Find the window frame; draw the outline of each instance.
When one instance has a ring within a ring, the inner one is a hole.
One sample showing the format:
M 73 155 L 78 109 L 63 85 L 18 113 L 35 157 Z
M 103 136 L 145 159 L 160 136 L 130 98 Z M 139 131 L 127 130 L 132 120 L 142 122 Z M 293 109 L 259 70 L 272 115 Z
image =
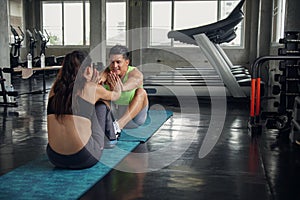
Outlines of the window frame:
M 18 34 L 22 36 L 21 32 L 19 31 L 18 26 L 19 26 L 24 34 L 24 38 L 25 37 L 22 44 L 23 47 L 26 47 L 26 31 L 24 31 L 25 26 L 24 19 L 24 4 L 23 0 L 20 0 L 20 2 L 14 2 L 8 1 L 8 10 L 9 22 L 9 26 L 12 25 L 16 30 Z M 16 5 L 18 4 L 20 7 L 20 12 L 18 16 L 12 15 L 13 13 L 12 6 L 13 4 Z M 9 43 L 14 43 L 14 37 L 12 33 L 9 28 L 8 34 L 9 36 Z M 12 22 L 12 18 L 14 17 L 20 17 L 20 24 L 13 24 Z
M 271 32 L 272 30 L 271 37 L 271 42 L 272 46 L 276 46 L 281 44 L 279 44 L 279 39 L 284 37 L 285 28 L 284 26 L 285 22 L 286 6 L 286 0 L 275 0 L 274 2 L 273 0 L 272 11 L 272 27 Z M 275 4 L 276 2 L 276 6 Z
M 106 5 L 106 26 L 105 24 L 106 28 L 106 36 L 105 40 L 106 42 L 106 46 L 110 47 L 115 45 L 111 44 L 109 44 L 108 41 L 109 38 L 108 37 L 109 33 L 108 35 L 108 27 L 107 18 L 108 12 L 108 8 L 107 4 L 110 3 L 124 3 L 125 5 L 125 24 L 124 22 L 125 30 L 125 44 L 121 44 L 121 45 L 125 45 L 125 47 L 128 43 L 128 33 L 127 35 L 128 27 L 128 7 L 127 9 L 128 4 L 128 0 L 107 0 L 105 1 Z M 120 44 L 119 42 L 118 44 Z
M 43 8 L 43 4 L 45 3 L 61 4 L 62 8 L 61 13 L 62 11 L 62 17 L 61 21 L 62 25 L 62 44 L 58 44 L 54 45 L 48 44 L 47 46 L 51 48 L 66 47 L 86 47 L 90 45 L 90 41 L 88 41 L 86 40 L 88 39 L 90 40 L 90 37 L 87 38 L 87 36 L 86 29 L 87 31 L 86 24 L 86 17 L 87 19 L 86 12 L 86 3 L 89 3 L 89 0 L 65 0 L 42 0 L 41 3 L 40 7 L 41 19 L 41 24 L 42 30 L 40 30 L 44 33 L 45 28 L 44 27 L 43 21 L 44 19 Z M 82 36 L 83 44 L 73 45 L 75 44 L 65 44 L 65 34 L 64 29 L 65 31 L 64 18 L 64 9 L 65 3 L 82 3 L 82 9 L 83 19 L 82 24 L 83 26 L 81 30 L 82 32 Z

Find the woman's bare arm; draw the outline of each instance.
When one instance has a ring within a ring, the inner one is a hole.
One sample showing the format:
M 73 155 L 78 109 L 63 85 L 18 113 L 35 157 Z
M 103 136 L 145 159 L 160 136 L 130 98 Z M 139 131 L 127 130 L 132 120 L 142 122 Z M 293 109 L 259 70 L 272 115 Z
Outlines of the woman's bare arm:
M 111 91 L 106 89 L 101 85 L 98 85 L 96 89 L 96 99 L 99 100 L 115 101 L 115 100 L 119 99 L 119 98 L 121 94 L 121 90 L 119 89 L 120 90 L 115 90 Z

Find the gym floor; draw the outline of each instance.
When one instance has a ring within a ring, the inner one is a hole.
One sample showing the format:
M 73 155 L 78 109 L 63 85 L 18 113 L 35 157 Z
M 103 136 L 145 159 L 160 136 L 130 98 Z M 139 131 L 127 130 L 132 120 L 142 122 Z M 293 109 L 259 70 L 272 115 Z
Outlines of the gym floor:
M 210 103 L 208 99 L 198 97 L 197 102 L 198 109 L 194 107 L 196 102 L 186 103 L 191 106 L 184 107 L 173 98 L 160 98 L 150 97 L 150 104 L 151 108 L 162 108 L 171 110 L 175 113 L 146 143 L 140 144 L 134 151 L 148 156 L 165 148 L 159 155 L 161 159 L 154 160 L 158 157 L 145 156 L 140 160 L 135 160 L 128 155 L 116 168 L 122 169 L 126 166 L 127 171 L 114 169 L 82 196 L 80 199 L 195 199 L 226 199 L 230 200 L 237 199 L 297 199 L 300 195 L 299 185 L 300 175 L 300 147 L 290 143 L 285 137 L 278 137 L 278 130 L 263 130 L 262 134 L 255 136 L 248 135 L 247 124 L 249 113 L 249 100 L 227 99 L 226 119 L 220 137 L 215 138 L 216 143 L 205 157 L 199 156 L 200 148 L 208 142 L 204 140 L 210 126 L 215 123 L 211 115 Z M 41 75 L 35 75 L 29 80 L 23 80 L 17 76 L 13 78 L 14 87 L 21 95 L 17 99 L 19 106 L 15 108 L 8 108 L 0 107 L 1 118 L 0 151 L 0 176 L 44 154 L 47 141 L 47 134 L 46 109 L 48 93 L 25 94 L 29 91 L 31 81 L 31 91 L 42 89 L 42 80 Z M 46 87 L 50 87 L 55 76 L 50 74 L 47 78 Z M 175 157 L 173 161 L 163 166 L 159 166 L 160 162 L 167 162 L 168 155 Z M 211 134 L 218 136 L 218 130 L 213 130 Z M 190 97 L 180 101 L 192 101 Z

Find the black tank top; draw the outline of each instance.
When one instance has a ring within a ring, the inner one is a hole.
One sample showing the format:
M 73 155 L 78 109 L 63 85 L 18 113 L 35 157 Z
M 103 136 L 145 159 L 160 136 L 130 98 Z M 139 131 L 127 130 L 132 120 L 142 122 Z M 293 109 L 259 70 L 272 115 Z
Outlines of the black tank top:
M 95 111 L 95 105 L 85 100 L 79 96 L 77 98 L 78 103 L 77 108 L 75 112 L 74 111 L 69 113 L 62 113 L 64 114 L 68 114 L 80 116 L 87 118 L 91 120 L 93 115 Z M 54 114 L 56 114 L 53 105 L 53 96 L 49 98 L 47 109 L 47 115 Z

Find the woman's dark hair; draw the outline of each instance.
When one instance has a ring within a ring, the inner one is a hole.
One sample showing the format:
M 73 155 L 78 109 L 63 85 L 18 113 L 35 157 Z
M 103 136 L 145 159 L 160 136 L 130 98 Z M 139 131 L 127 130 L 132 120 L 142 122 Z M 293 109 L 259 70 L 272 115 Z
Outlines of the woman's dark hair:
M 116 45 L 114 46 L 110 49 L 109 56 L 112 55 L 116 55 L 120 54 L 124 56 L 122 57 L 127 60 L 129 59 L 129 52 L 127 47 L 120 45 Z
M 78 92 L 82 91 L 86 82 L 86 78 L 83 75 L 86 68 L 91 65 L 92 61 L 87 52 L 75 50 L 74 52 L 68 53 L 65 57 L 61 68 L 58 74 L 55 82 L 53 86 L 53 90 L 55 94 L 53 98 L 53 107 L 57 118 L 62 116 L 62 115 L 67 113 L 72 114 L 72 103 L 78 101 L 73 101 L 72 97 L 73 93 L 77 96 Z

